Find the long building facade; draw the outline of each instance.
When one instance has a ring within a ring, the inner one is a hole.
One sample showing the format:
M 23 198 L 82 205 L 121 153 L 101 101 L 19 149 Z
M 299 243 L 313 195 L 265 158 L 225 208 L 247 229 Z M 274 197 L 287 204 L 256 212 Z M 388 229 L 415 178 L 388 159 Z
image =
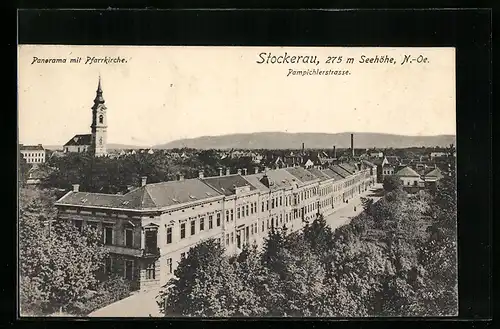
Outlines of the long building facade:
M 110 253 L 104 271 L 121 275 L 132 282 L 135 289 L 147 290 L 165 285 L 172 276 L 180 260 L 187 255 L 191 247 L 206 239 L 213 238 L 225 247 L 227 254 L 237 254 L 246 243 L 261 246 L 272 227 L 287 227 L 289 232 L 300 230 L 306 223 L 311 221 L 320 213 L 326 216 L 334 212 L 335 208 L 360 194 L 376 182 L 376 166 L 364 162 L 339 164 L 324 168 L 310 168 L 294 167 L 261 171 L 257 169 L 250 175 L 240 170 L 232 175 L 228 169 L 224 176 L 221 168 L 219 176 L 205 178 L 202 171 L 196 179 L 185 179 L 181 176 L 175 181 L 148 184 L 144 176 L 141 186 L 123 195 L 102 194 L 79 191 L 78 185 L 56 202 L 59 220 L 70 220 L 79 228 L 89 225 L 103 231 L 104 242 Z

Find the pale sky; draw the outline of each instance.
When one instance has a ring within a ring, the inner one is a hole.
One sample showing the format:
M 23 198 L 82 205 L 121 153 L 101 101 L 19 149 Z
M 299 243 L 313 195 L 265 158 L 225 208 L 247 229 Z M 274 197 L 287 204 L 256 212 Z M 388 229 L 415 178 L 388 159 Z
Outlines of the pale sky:
M 116 143 L 149 146 L 183 138 L 266 131 L 338 133 L 343 132 L 376 132 L 409 135 L 455 134 L 456 125 L 455 80 L 455 52 L 453 48 L 353 48 L 205 47 L 29 46 L 19 46 L 18 70 L 19 74 L 19 142 L 26 144 L 62 145 L 76 134 L 90 133 L 91 111 L 99 74 L 102 78 L 103 95 L 108 109 L 108 143 Z M 261 52 L 283 55 L 286 51 L 289 55 L 317 56 L 321 64 L 257 64 Z M 350 70 L 351 75 L 325 76 L 287 76 L 290 69 Z M 128 60 L 127 64 L 84 64 L 87 56 L 119 56 Z M 387 55 L 395 58 L 397 64 L 362 64 L 357 61 L 363 56 Z M 326 64 L 327 56 L 355 57 L 355 64 Z M 34 58 L 68 58 L 67 64 L 31 64 Z M 429 62 L 400 65 L 404 54 L 427 57 Z M 82 57 L 81 64 L 69 63 L 69 58 Z

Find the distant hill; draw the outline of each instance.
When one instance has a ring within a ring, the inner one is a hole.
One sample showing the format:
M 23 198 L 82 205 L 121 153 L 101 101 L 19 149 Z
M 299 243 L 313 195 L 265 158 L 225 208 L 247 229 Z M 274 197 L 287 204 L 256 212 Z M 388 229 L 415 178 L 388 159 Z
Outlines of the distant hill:
M 238 149 L 300 149 L 303 142 L 306 148 L 331 148 L 335 145 L 338 148 L 350 148 L 350 133 L 338 133 L 334 134 L 322 133 L 294 133 L 272 132 L 260 132 L 262 133 L 234 134 L 218 136 L 205 136 L 196 138 L 176 140 L 162 145 L 153 146 L 153 148 L 160 149 L 183 148 L 183 147 L 201 149 L 229 149 L 233 148 Z M 456 135 L 422 136 L 410 136 L 375 133 L 354 133 L 354 148 L 391 148 L 447 146 L 450 144 L 456 144 Z

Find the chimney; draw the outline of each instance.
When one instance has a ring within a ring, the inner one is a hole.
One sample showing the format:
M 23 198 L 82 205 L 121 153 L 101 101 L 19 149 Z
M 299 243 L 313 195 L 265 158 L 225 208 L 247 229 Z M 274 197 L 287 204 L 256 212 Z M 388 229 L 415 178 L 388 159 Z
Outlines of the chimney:
M 230 168 L 226 168 L 226 175 L 230 175 Z
M 258 174 L 259 170 L 259 168 L 257 167 L 254 168 L 254 173 L 257 174 Z
M 333 149 L 333 158 L 336 158 L 336 147 L 334 144 Z
M 141 186 L 145 186 L 147 183 L 147 176 L 142 176 L 141 179 Z
M 355 154 L 354 153 L 354 136 L 355 135 L 351 134 L 351 150 L 352 156 L 353 158 Z
M 247 168 L 243 168 L 243 175 L 247 175 Z
M 199 172 L 199 177 L 200 179 L 204 178 L 204 173 L 201 169 Z
M 223 168 L 219 168 L 219 176 L 223 176 Z
M 79 192 L 79 186 L 81 185 L 77 184 L 73 184 L 73 192 Z
M 238 175 L 241 175 L 241 169 L 238 169 L 237 172 Z

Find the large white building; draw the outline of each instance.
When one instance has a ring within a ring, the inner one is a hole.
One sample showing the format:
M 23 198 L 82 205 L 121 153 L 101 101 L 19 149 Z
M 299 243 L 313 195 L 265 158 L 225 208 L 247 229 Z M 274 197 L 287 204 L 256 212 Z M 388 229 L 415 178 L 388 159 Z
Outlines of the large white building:
M 46 151 L 41 144 L 35 145 L 25 145 L 21 144 L 20 147 L 20 152 L 28 164 L 35 164 L 45 163 L 46 157 Z
M 306 222 L 311 221 L 320 213 L 327 215 L 334 211 L 336 207 L 368 189 L 376 180 L 376 167 L 363 162 L 359 163 L 334 165 L 328 168 L 312 168 L 308 170 L 301 167 L 293 167 L 246 174 L 247 170 L 238 170 L 238 174 L 222 173 L 214 177 L 204 177 L 202 171 L 197 179 L 185 179 L 181 176 L 175 181 L 148 184 L 144 176 L 141 186 L 123 195 L 117 195 L 81 192 L 78 185 L 56 202 L 59 219 L 73 221 L 78 228 L 89 225 L 102 230 L 104 242 L 110 251 L 110 257 L 107 261 L 105 271 L 120 274 L 133 282 L 136 289 L 158 288 L 171 278 L 178 263 L 188 253 L 189 249 L 204 239 L 213 238 L 223 245 L 229 254 L 237 253 L 247 243 L 261 246 L 271 227 L 287 226 L 291 232 L 301 229 Z

